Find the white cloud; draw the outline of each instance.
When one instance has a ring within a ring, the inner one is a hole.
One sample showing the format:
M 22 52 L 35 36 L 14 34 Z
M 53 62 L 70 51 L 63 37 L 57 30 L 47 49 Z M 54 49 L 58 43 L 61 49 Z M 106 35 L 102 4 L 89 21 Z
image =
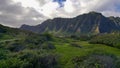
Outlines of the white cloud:
M 97 11 L 102 13 L 106 16 L 120 16 L 120 0 L 65 0 L 67 1 L 63 2 L 64 6 L 62 7 L 59 6 L 60 3 L 54 2 L 52 1 L 54 0 L 0 0 L 0 23 L 7 25 L 9 25 L 17 27 L 23 24 L 27 24 L 34 25 L 39 24 L 46 19 L 50 18 L 61 17 L 74 17 L 78 15 L 92 11 Z
M 46 16 L 50 18 L 53 16 L 51 15 L 57 13 L 57 11 L 56 11 L 59 6 L 58 3 L 50 2 L 46 4 L 41 7 L 41 10 L 38 10 L 39 12 Z
M 38 9 L 40 6 L 38 2 L 34 0 L 12 0 L 15 2 L 21 2 L 22 6 L 25 7 L 31 7 L 35 9 Z
M 69 13 L 73 13 L 75 10 L 74 6 L 73 5 L 72 1 L 68 0 L 65 2 L 64 10 Z
M 103 1 L 99 0 L 65 0 L 67 1 L 62 3 L 64 3 L 64 7 L 59 7 L 59 4 L 57 2 L 53 2 L 53 0 L 24 0 L 24 1 L 18 0 L 21 1 L 21 4 L 22 2 L 25 6 L 34 8 L 37 11 L 45 16 L 49 18 L 60 17 L 72 17 L 76 16 L 80 14 L 86 13 L 92 11 L 96 11 L 101 12 L 105 15 L 110 16 L 112 16 L 108 14 L 107 11 L 110 11 L 108 12 L 114 15 L 115 14 L 115 16 L 117 15 L 118 17 L 119 12 L 117 12 L 117 14 L 116 14 L 115 13 L 117 11 L 116 7 L 119 5 L 120 1 L 120 0 L 101 0 Z M 31 6 L 31 2 L 33 3 Z M 17 0 L 15 0 L 17 1 L 19 1 Z M 34 7 L 33 5 L 34 3 Z

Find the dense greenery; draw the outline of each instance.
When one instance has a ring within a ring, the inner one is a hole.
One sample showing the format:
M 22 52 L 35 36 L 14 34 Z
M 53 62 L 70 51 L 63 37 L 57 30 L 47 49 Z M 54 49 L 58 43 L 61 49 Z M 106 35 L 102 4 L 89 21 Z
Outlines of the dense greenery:
M 50 50 L 55 49 L 55 48 L 54 44 L 53 44 L 49 42 L 49 38 L 48 37 L 44 35 L 45 36 L 38 35 L 34 34 L 36 35 L 29 35 L 29 37 L 22 38 L 18 40 L 7 40 L 6 42 L 6 40 L 0 43 L 0 68 L 40 68 L 38 67 L 45 68 L 52 68 L 57 67 L 57 55 L 53 53 L 49 52 Z
M 50 39 L 52 42 L 52 38 L 51 35 L 48 34 L 40 35 L 30 32 L 17 29 L 13 29 L 8 27 L 3 27 L 5 26 L 0 25 L 0 68 L 51 68 L 58 67 L 58 58 L 56 53 L 52 53 L 51 50 L 55 49 L 54 43 L 53 45 L 50 41 L 49 43 Z
M 114 33 L 110 34 L 101 34 L 97 35 L 89 41 L 91 42 L 89 43 L 99 44 L 103 44 L 114 47 L 119 48 L 120 48 L 120 33 Z
M 111 34 L 107 34 L 92 36 L 89 35 L 85 36 L 84 35 L 78 36 L 73 35 L 68 37 L 62 36 L 52 36 L 51 34 L 47 34 L 47 33 L 41 35 L 30 32 L 28 32 L 16 29 L 4 28 L 3 28 L 0 34 L 0 68 L 89 68 L 119 68 L 120 66 L 120 55 L 119 42 L 120 35 L 119 33 Z

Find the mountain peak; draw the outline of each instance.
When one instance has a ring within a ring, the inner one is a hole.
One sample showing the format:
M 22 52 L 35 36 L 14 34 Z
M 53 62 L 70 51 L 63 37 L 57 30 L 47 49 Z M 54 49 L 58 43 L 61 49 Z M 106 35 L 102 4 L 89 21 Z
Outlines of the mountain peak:
M 48 20 L 44 22 L 43 23 L 33 27 L 30 27 L 30 26 L 22 28 L 21 26 L 21 30 L 22 29 L 28 30 L 39 33 L 42 33 L 48 31 L 46 32 L 51 32 L 59 34 L 59 33 L 63 33 L 67 34 L 65 33 L 69 34 L 67 33 L 72 34 L 82 34 L 97 33 L 109 33 L 113 31 L 117 31 L 120 30 L 120 26 L 119 23 L 115 23 L 114 20 L 116 20 L 116 18 L 113 20 L 109 20 L 111 19 L 104 16 L 100 13 L 92 11 L 93 12 L 90 12 L 86 14 L 80 15 L 74 18 L 57 18 L 50 20 Z M 120 20 L 117 20 L 117 22 L 120 22 Z
M 97 16 L 103 16 L 105 15 L 101 15 L 103 14 L 98 12 L 92 11 L 88 13 L 85 15 Z
M 92 11 L 87 14 L 98 14 L 102 15 L 103 14 L 98 12 Z

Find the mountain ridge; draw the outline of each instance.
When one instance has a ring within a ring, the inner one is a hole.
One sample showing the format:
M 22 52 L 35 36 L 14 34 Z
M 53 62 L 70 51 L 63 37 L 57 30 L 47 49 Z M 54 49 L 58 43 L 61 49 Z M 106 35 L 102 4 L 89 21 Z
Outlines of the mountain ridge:
M 20 29 L 27 30 L 38 33 L 42 33 L 47 32 L 56 33 L 60 34 L 59 33 L 76 34 L 84 34 L 88 33 L 86 34 L 93 33 L 109 33 L 115 31 L 120 31 L 120 18 L 118 17 L 114 18 L 116 17 L 106 17 L 101 14 L 102 13 L 94 12 L 88 12 L 90 13 L 83 14 L 73 18 L 59 18 L 49 19 L 45 21 L 41 24 L 35 26 L 23 25 L 20 27 Z

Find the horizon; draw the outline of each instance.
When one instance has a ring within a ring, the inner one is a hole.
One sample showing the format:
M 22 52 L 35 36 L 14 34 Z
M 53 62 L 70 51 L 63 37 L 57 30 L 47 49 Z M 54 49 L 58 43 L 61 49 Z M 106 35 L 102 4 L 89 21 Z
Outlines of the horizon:
M 59 17 L 62 18 L 71 18 L 81 15 L 85 13 L 88 13 L 92 11 L 98 12 L 103 14 L 104 16 L 109 17 L 109 16 L 120 17 L 120 4 L 119 6 L 120 1 L 116 0 L 103 0 L 105 1 L 96 0 L 98 1 L 94 0 L 10 0 L 12 1 L 8 0 L 0 0 L 0 7 L 1 5 L 0 12 L 0 24 L 11 27 L 20 27 L 22 24 L 33 25 L 41 24 L 44 21 L 48 19 L 59 18 Z

